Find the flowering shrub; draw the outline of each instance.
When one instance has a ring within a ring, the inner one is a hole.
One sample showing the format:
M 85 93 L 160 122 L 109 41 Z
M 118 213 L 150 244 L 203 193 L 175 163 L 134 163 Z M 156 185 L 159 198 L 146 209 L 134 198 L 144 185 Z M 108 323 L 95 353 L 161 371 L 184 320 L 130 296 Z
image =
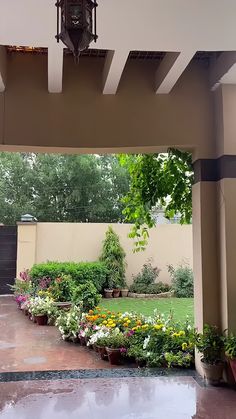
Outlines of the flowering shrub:
M 138 361 L 142 361 L 151 367 L 165 366 L 170 367 L 188 367 L 193 363 L 194 347 L 194 332 L 187 319 L 184 325 L 174 322 L 172 314 L 166 319 L 162 316 L 155 313 L 153 317 L 144 318 L 146 317 L 132 313 L 116 313 L 96 307 L 94 310 L 82 314 L 80 322 L 78 324 L 78 335 L 89 339 L 88 345 L 93 345 L 113 347 L 119 347 L 124 355 L 134 358 Z
M 73 338 L 77 338 L 78 336 L 78 332 L 79 328 L 78 326 L 78 322 L 81 316 L 80 307 L 74 306 L 67 312 L 63 310 L 60 315 L 58 317 L 55 324 L 59 329 L 60 332 L 63 340 L 73 340 Z
M 33 297 L 29 299 L 28 307 L 29 311 L 31 314 L 36 316 L 43 315 L 50 315 L 54 307 L 53 301 L 48 297 L 44 298 L 38 297 Z

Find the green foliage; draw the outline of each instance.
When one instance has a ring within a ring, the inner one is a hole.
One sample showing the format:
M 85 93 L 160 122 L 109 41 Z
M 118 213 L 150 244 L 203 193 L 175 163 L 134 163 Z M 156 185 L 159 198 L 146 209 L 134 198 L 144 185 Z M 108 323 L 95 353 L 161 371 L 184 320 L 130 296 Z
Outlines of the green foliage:
M 120 155 L 120 164 L 129 171 L 131 180 L 129 191 L 123 199 L 125 206 L 124 214 L 126 222 L 135 223 L 130 234 L 130 238 L 136 238 L 135 247 L 134 251 L 144 250 L 148 239 L 148 229 L 155 225 L 155 221 L 152 214 L 152 210 L 157 206 L 164 207 L 166 218 L 172 218 L 175 214 L 180 213 L 181 219 L 181 223 L 190 223 L 192 214 L 192 194 L 191 189 L 193 181 L 193 172 L 192 167 L 191 154 L 170 148 L 167 155 L 163 154 L 155 154 L 143 155 L 139 154 L 133 155 Z
M 110 289 L 115 287 L 120 288 L 125 286 L 125 270 L 126 266 L 125 257 L 125 253 L 120 243 L 119 237 L 114 231 L 110 225 L 107 231 L 105 239 L 103 242 L 103 246 L 102 253 L 100 259 L 107 266 L 108 272 L 108 278 L 106 286 Z
M 124 335 L 123 333 L 114 331 L 113 332 L 108 335 L 110 336 L 105 337 L 103 341 L 106 347 L 114 349 L 117 349 L 126 348 L 127 344 L 127 340 Z
M 87 281 L 86 283 L 79 285 L 74 289 L 73 298 L 72 298 L 75 305 L 77 305 L 81 304 L 81 307 L 84 312 L 87 312 L 92 309 L 96 307 L 99 303 L 101 299 L 101 295 L 98 294 L 97 290 L 92 281 Z
M 179 367 L 183 367 L 188 368 L 193 362 L 193 356 L 189 353 L 187 353 L 180 351 L 176 353 L 170 352 L 165 352 L 164 357 L 167 363 L 168 368 Z
M 72 299 L 73 293 L 76 286 L 75 282 L 70 275 L 62 274 L 60 277 L 56 278 L 49 288 L 50 293 L 54 301 L 61 302 L 70 302 Z
M 194 293 L 194 282 L 193 273 L 192 269 L 188 266 L 184 266 L 180 265 L 179 267 L 175 268 L 174 269 L 172 265 L 168 265 L 168 270 L 172 278 L 172 286 L 175 293 L 176 297 L 181 298 L 188 298 L 193 297 Z
M 225 351 L 227 356 L 231 359 L 236 359 L 236 335 L 235 335 L 231 333 L 230 335 L 225 338 Z
M 31 270 L 30 273 L 33 281 L 37 283 L 40 279 L 44 277 L 48 277 L 54 280 L 62 275 L 70 275 L 73 280 L 76 284 L 80 284 L 84 283 L 88 281 L 92 281 L 99 292 L 101 292 L 105 284 L 107 277 L 107 269 L 105 264 L 101 262 L 83 262 L 79 263 L 71 262 L 48 262 L 34 265 Z
M 28 153 L 0 153 L 0 222 L 7 224 L 13 224 L 20 219 L 21 215 L 27 213 L 33 214 L 39 221 L 64 222 L 118 222 L 124 219 L 122 212 L 124 205 L 120 199 L 128 192 L 129 184 L 129 175 L 127 169 L 120 166 L 118 159 L 115 155 L 104 156 L 90 155 L 32 154 Z
M 195 343 L 197 348 L 202 355 L 202 361 L 206 363 L 214 365 L 222 361 L 222 353 L 224 346 L 224 338 L 219 332 L 218 328 L 215 326 L 205 325 L 202 333 L 196 333 L 195 339 Z
M 57 318 L 55 324 L 58 327 L 61 334 L 63 340 L 72 340 L 77 337 L 78 333 L 78 320 L 79 322 L 81 312 L 80 311 L 80 307 L 74 306 L 72 306 L 70 310 L 66 312 L 67 311 L 61 311 L 60 315 Z
M 130 292 L 138 293 L 143 294 L 158 294 L 164 292 L 166 292 L 170 290 L 170 286 L 169 285 L 162 282 L 155 283 L 155 281 L 159 275 L 160 269 L 156 267 L 153 267 L 150 262 L 145 263 L 141 271 L 134 279 L 133 283 L 130 287 Z
M 9 286 L 12 292 L 13 290 L 14 295 L 21 295 L 30 294 L 32 291 L 32 285 L 30 281 L 24 281 L 20 279 L 16 279 L 14 285 L 9 285 Z

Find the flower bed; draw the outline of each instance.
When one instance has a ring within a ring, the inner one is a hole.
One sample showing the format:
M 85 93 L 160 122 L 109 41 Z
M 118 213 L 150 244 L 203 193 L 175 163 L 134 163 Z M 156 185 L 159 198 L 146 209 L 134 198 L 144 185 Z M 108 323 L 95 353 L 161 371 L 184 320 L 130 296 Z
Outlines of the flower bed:
M 74 307 L 70 312 L 62 313 L 56 324 L 57 324 L 64 340 L 78 341 L 82 344 L 99 351 L 103 360 L 108 358 L 112 364 L 119 364 L 123 361 L 134 361 L 139 365 L 151 367 L 192 367 L 194 360 L 194 333 L 191 325 L 187 322 L 182 326 L 178 323 L 174 322 L 171 316 L 167 319 L 157 313 L 152 317 L 145 318 L 144 316 L 133 313 L 115 313 L 108 310 L 104 310 L 99 307 L 84 314 L 78 307 Z

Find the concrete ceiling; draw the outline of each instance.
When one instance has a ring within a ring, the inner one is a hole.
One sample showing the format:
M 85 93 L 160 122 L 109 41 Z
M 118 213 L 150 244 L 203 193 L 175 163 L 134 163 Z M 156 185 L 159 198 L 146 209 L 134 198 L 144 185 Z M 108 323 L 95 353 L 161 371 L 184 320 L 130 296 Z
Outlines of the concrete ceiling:
M 230 51 L 236 51 L 236 0 L 230 0 L 104 0 L 98 0 L 97 21 L 98 40 L 96 44 L 91 44 L 91 48 L 109 50 L 104 67 L 104 75 L 103 94 L 112 94 L 116 92 L 122 73 L 130 51 L 163 51 L 167 52 L 156 73 L 156 93 L 161 94 L 168 94 L 171 90 L 197 51 L 226 51 L 231 57 L 219 57 L 221 63 L 215 63 L 212 67 L 212 88 L 220 82 L 236 83 L 235 57 Z M 0 45 L 8 45 L 42 47 L 48 48 L 48 86 L 49 92 L 58 93 L 62 91 L 63 68 L 63 44 L 57 44 L 55 39 L 56 29 L 56 15 L 55 0 L 0 0 Z M 5 89 L 5 75 L 6 59 L 4 50 L 0 49 L 0 92 Z M 228 65 L 224 64 L 226 58 Z

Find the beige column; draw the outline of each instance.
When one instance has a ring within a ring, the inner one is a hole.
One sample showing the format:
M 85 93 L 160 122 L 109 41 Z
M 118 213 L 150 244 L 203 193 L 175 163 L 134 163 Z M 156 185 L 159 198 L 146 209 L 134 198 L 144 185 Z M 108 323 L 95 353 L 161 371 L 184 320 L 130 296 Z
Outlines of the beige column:
M 218 242 L 219 246 L 220 276 L 221 317 L 222 330 L 227 329 L 236 333 L 236 179 L 225 178 L 219 181 L 217 185 L 218 209 L 218 218 L 219 238 Z
M 20 272 L 24 270 L 32 267 L 36 260 L 36 250 L 37 228 L 37 223 L 32 222 L 28 223 L 27 222 L 23 223 L 18 223 L 17 242 L 17 277 L 19 277 Z
M 216 208 L 216 186 L 215 182 L 200 181 L 193 186 L 193 258 L 194 280 L 195 314 L 195 325 L 200 331 L 205 323 L 219 325 L 220 321 L 219 283 L 219 279 L 217 257 L 217 231 Z

